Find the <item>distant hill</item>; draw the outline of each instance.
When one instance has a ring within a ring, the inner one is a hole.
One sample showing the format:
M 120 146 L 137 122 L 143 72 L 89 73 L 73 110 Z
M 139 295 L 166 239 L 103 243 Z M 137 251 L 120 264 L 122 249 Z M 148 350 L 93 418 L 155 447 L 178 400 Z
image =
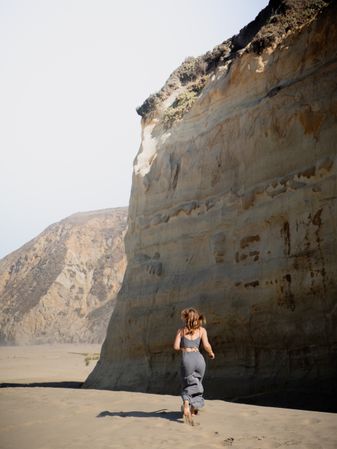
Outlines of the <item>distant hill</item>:
M 127 223 L 127 208 L 115 208 L 74 214 L 50 226 L 39 235 L 12 253 L 0 260 L 0 344 L 18 344 L 78 342 L 102 342 L 105 335 L 107 324 L 114 307 L 116 295 L 120 287 L 125 269 L 124 236 Z

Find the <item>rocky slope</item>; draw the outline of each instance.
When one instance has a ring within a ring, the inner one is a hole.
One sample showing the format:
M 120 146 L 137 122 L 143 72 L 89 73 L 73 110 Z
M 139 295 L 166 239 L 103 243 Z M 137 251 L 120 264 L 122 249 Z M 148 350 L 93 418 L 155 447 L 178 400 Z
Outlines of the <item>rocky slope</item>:
M 329 389 L 336 379 L 337 255 L 337 187 L 336 183 L 337 89 L 337 2 L 293 0 L 272 0 L 256 19 L 235 36 L 200 58 L 190 58 L 174 72 L 162 90 L 148 99 L 138 110 L 142 117 L 142 144 L 135 160 L 126 247 L 128 263 L 124 280 L 102 349 L 101 358 L 84 387 L 123 389 L 179 394 L 178 359 L 173 353 L 172 343 L 182 307 L 194 305 L 207 315 L 209 333 L 216 355 L 216 361 L 209 363 L 205 384 L 208 396 L 230 398 L 294 388 L 313 389 L 317 387 Z
M 76 342 L 102 342 L 105 335 L 108 322 L 114 307 L 116 295 L 120 287 L 125 269 L 124 235 L 126 230 L 127 208 L 116 208 L 76 214 L 50 226 L 37 237 L 0 261 L 0 344 L 18 344 Z

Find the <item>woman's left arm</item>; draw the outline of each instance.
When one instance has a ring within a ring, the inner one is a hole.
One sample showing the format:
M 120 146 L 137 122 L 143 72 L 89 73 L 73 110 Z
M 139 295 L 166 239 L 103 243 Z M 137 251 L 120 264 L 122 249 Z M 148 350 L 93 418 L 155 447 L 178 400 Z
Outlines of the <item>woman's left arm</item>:
M 181 334 L 181 329 L 178 329 L 174 342 L 173 347 L 176 351 L 179 351 L 180 350 Z
M 215 358 L 215 355 L 210 344 L 208 340 L 207 332 L 205 328 L 202 328 L 202 332 L 201 337 L 203 345 L 203 346 L 207 352 L 210 358 L 213 359 Z

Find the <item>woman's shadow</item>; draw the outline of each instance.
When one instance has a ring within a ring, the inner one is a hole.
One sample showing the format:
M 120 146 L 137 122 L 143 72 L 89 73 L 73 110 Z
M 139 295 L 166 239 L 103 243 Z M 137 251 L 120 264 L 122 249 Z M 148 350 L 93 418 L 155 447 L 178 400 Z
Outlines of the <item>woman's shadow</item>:
M 108 416 L 125 418 L 129 417 L 142 418 L 161 418 L 176 422 L 181 420 L 182 416 L 180 412 L 171 412 L 166 409 L 157 410 L 152 412 L 138 411 L 130 411 L 126 412 L 122 411 L 118 412 L 103 411 L 98 414 L 96 418 L 100 418 Z

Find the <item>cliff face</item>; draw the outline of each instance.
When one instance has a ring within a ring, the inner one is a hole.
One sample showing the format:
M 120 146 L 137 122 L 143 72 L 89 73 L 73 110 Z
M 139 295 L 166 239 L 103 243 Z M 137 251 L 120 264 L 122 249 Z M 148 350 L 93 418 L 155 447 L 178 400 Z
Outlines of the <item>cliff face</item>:
M 337 100 L 337 51 L 336 3 L 327 6 L 326 2 L 272 1 L 256 20 L 237 35 L 201 58 L 187 60 L 172 76 L 161 91 L 148 99 L 137 111 L 142 115 L 142 143 L 135 161 L 126 246 L 128 261 L 125 277 L 102 349 L 101 359 L 85 383 L 86 387 L 126 389 L 179 394 L 178 360 L 173 353 L 172 344 L 181 308 L 196 305 L 208 318 L 208 332 L 216 354 L 216 360 L 209 364 L 206 379 L 207 395 L 227 398 L 298 386 L 311 388 L 317 384 L 329 387 L 336 377 L 337 255 L 337 197 L 336 174 Z
M 114 307 L 116 295 L 120 287 L 124 273 L 126 264 L 123 241 L 126 228 L 127 207 L 75 214 L 49 227 L 37 237 L 0 261 L 0 344 L 20 344 L 74 342 L 101 342 L 104 338 L 108 322 Z

